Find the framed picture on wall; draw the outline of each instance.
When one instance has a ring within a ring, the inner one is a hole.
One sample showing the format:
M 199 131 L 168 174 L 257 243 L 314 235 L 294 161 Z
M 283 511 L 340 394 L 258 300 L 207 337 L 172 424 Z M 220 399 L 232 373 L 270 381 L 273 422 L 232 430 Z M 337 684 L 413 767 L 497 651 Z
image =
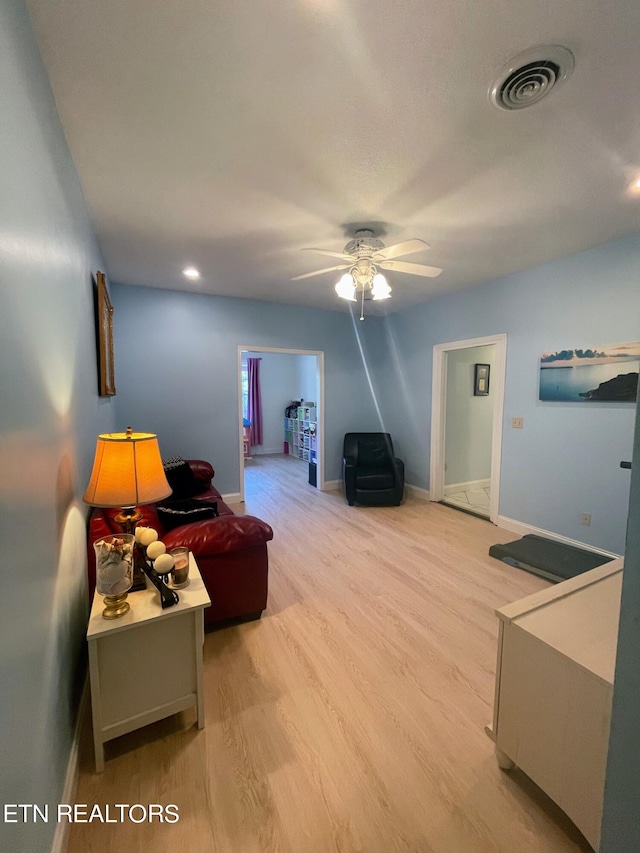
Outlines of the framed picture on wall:
M 113 307 L 110 300 L 104 273 L 98 271 L 96 275 L 97 281 L 97 301 L 98 343 L 99 396 L 112 396 L 116 395 L 114 372 L 113 325 Z
M 475 363 L 474 388 L 474 396 L 488 396 L 489 392 L 490 368 L 490 364 Z
M 539 365 L 539 399 L 544 402 L 573 403 L 577 402 L 636 403 L 640 365 L 640 341 L 627 343 L 563 349 L 541 353 Z

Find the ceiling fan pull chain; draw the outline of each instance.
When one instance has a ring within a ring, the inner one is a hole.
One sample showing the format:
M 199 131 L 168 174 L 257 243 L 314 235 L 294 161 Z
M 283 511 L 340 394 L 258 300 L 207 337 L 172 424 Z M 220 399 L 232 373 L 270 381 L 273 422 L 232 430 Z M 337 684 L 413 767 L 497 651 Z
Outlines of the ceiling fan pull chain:
M 360 320 L 364 320 L 364 297 L 365 299 L 364 287 L 361 292 L 361 313 Z

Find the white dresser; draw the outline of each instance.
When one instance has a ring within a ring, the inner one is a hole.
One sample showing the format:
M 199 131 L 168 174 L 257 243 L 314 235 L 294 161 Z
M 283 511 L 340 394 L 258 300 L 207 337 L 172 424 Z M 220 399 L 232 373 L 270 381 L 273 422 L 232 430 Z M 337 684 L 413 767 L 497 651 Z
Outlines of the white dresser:
M 599 845 L 617 639 L 623 563 L 621 558 L 497 610 L 500 621 L 493 724 L 486 730 L 495 743 L 498 762 L 505 771 L 517 765 L 563 809 L 597 851 Z

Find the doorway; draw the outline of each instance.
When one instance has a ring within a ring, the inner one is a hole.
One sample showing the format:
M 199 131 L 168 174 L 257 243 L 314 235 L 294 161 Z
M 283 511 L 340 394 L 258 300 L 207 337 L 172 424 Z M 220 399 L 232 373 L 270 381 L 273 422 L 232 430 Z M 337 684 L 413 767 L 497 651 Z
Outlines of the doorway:
M 272 476 L 277 476 L 278 465 L 267 465 L 268 460 L 275 461 L 275 455 L 295 466 L 304 480 L 311 479 L 310 458 L 303 458 L 303 453 L 293 455 L 285 430 L 285 410 L 294 401 L 303 400 L 306 407 L 313 403 L 314 424 L 313 451 L 315 462 L 313 478 L 318 489 L 324 488 L 324 353 L 320 351 L 256 346 L 238 346 L 238 382 L 239 416 L 238 425 L 240 472 L 240 500 L 245 500 L 245 474 L 259 465 Z M 247 357 L 260 358 L 260 379 L 262 402 L 262 445 L 251 444 L 248 459 L 246 450 L 247 430 L 244 408 L 246 365 Z
M 506 335 L 501 334 L 438 345 L 434 346 L 430 483 L 430 499 L 450 505 L 497 522 L 499 503 L 500 469 L 506 352 Z

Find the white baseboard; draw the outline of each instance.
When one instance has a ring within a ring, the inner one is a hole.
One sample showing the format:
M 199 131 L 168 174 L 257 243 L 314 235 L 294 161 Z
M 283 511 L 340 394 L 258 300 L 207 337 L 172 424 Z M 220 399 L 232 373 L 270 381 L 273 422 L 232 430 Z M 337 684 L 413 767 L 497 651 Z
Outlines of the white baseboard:
M 460 483 L 445 485 L 444 490 L 444 495 L 446 496 L 455 492 L 476 489 L 488 488 L 491 484 L 491 479 L 479 479 L 481 480 L 469 481 Z
M 79 754 L 80 738 L 85 715 L 88 707 L 89 691 L 89 681 L 87 673 L 83 686 L 72 741 L 63 792 L 60 801 L 62 803 L 71 804 L 75 803 L 78 783 L 79 769 Z M 65 820 L 57 823 L 52 845 L 51 853 L 64 853 L 67 849 L 68 836 L 71 823 Z
M 405 484 L 405 489 L 417 498 L 427 501 L 431 500 L 429 491 L 419 487 L 408 484 Z M 329 480 L 325 481 L 323 491 L 333 491 L 335 490 L 343 492 L 344 490 L 343 480 Z
M 425 501 L 430 501 L 430 495 L 429 491 L 419 487 L 408 484 L 405 484 L 405 489 L 414 496 Z M 333 491 L 335 490 L 344 492 L 344 485 L 342 480 L 330 480 L 325 482 L 323 491 Z
M 237 493 L 233 493 L 223 494 L 222 497 L 223 501 L 228 504 L 234 504 L 241 503 L 241 496 L 239 492 Z
M 429 501 L 430 499 L 430 492 L 427 490 L 420 487 L 409 484 L 405 484 L 405 489 L 412 495 L 422 500 Z
M 534 534 L 575 547 L 583 548 L 602 555 L 615 558 L 620 557 L 621 555 L 601 549 L 589 544 L 560 535 L 544 529 L 539 528 L 499 515 L 497 521 L 497 526 L 515 533 L 522 535 Z
M 256 456 L 263 455 L 284 455 L 283 448 L 281 444 L 280 446 L 273 448 L 264 448 L 261 446 L 252 446 L 252 454 Z
M 324 482 L 323 491 L 343 490 L 343 485 L 342 480 L 328 480 Z

